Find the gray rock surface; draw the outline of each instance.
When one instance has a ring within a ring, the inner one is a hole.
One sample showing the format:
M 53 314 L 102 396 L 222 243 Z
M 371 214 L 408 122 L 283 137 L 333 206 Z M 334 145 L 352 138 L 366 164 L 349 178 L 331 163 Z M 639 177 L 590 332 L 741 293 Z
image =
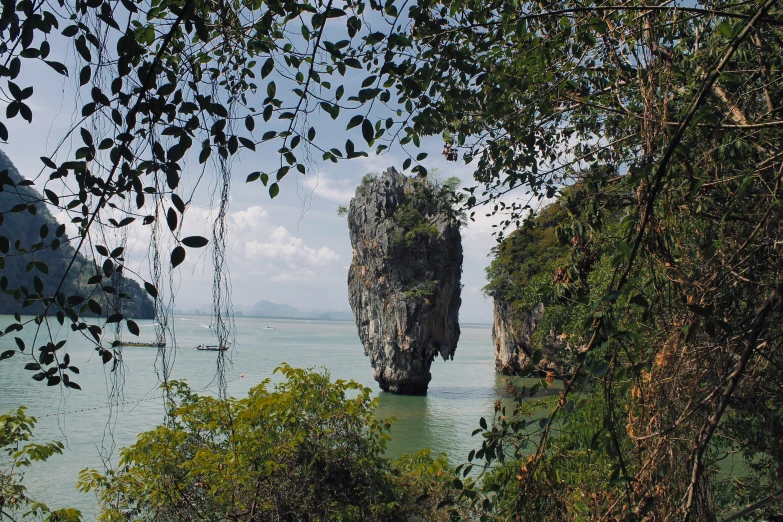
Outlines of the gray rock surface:
M 494 299 L 494 310 L 492 336 L 495 352 L 495 370 L 499 373 L 516 375 L 528 371 L 537 371 L 552 374 L 556 377 L 562 377 L 570 372 L 571 368 L 562 362 L 568 355 L 572 348 L 563 336 L 557 336 L 553 331 L 546 334 L 540 361 L 534 361 L 534 350 L 531 339 L 538 328 L 544 315 L 545 306 L 540 303 L 525 311 L 514 310 L 510 303 L 497 296 Z
M 462 253 L 459 225 L 455 218 L 436 204 L 420 197 L 423 182 L 405 176 L 390 168 L 381 177 L 363 182 L 350 204 L 348 217 L 349 231 L 353 249 L 353 258 L 348 277 L 349 299 L 365 354 L 370 357 L 374 377 L 384 391 L 400 394 L 425 394 L 431 377 L 430 368 L 435 356 L 440 355 L 446 360 L 453 359 L 460 333 L 458 314 L 460 304 Z M 412 214 L 423 219 L 424 225 L 414 230 L 409 226 L 412 207 L 419 213 Z

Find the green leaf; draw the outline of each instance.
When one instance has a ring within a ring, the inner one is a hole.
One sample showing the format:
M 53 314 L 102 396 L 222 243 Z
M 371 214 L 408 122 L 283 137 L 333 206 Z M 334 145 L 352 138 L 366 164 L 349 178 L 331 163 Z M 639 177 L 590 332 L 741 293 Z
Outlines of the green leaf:
M 178 222 L 178 217 L 176 212 L 173 207 L 169 207 L 166 216 L 168 226 L 172 232 L 176 230 Z
M 15 355 L 16 352 L 13 350 L 8 350 L 3 352 L 0 355 L 0 360 L 8 359 L 9 358 Z
M 734 30 L 732 25 L 729 21 L 725 20 L 720 23 L 717 26 L 718 31 L 726 37 L 729 38 L 733 38 L 734 34 Z
M 91 69 L 88 64 L 81 69 L 79 77 L 80 86 L 83 86 L 90 82 L 91 76 Z
M 85 104 L 82 109 L 82 115 L 83 117 L 87 117 L 91 115 L 97 110 L 97 106 L 95 102 L 92 102 Z
M 182 239 L 182 243 L 186 246 L 192 248 L 202 248 L 206 246 L 210 241 L 205 238 L 200 236 L 190 236 Z
M 362 123 L 362 134 L 365 140 L 370 145 L 374 139 L 374 130 L 372 125 L 369 120 L 365 119 Z
M 263 79 L 267 77 L 273 70 L 275 65 L 274 62 L 273 58 L 269 57 L 265 62 L 262 67 L 261 72 L 261 78 Z
M 127 327 L 130 333 L 131 333 L 136 336 L 139 336 L 140 331 L 139 327 L 135 321 L 128 319 L 126 322 Z
M 158 296 L 158 292 L 155 286 L 150 283 L 145 281 L 144 284 L 145 289 L 150 296 L 154 299 L 157 299 Z
M 68 77 L 69 75 L 67 67 L 63 64 L 59 62 L 55 61 L 44 60 L 47 65 L 48 65 L 57 72 L 62 75 Z
M 347 126 L 347 130 L 349 130 L 361 124 L 365 119 L 363 115 L 354 115 L 356 116 L 352 117 Z
M 272 183 L 269 187 L 269 193 L 271 198 L 274 199 L 279 193 L 279 188 L 278 183 Z
M 102 308 L 99 303 L 92 299 L 88 299 L 88 306 L 91 311 L 97 315 L 101 316 L 102 312 Z
M 57 169 L 57 166 L 50 158 L 43 156 L 41 158 L 40 156 L 41 161 L 48 167 L 52 169 Z
M 183 215 L 186 209 L 186 205 L 182 199 L 176 194 L 172 192 L 171 196 L 172 202 L 177 210 Z
M 87 146 L 91 146 L 95 143 L 94 142 L 93 138 L 90 132 L 86 129 L 82 127 L 81 129 L 80 127 L 80 133 L 83 141 Z
M 239 142 L 246 148 L 251 150 L 254 151 L 256 150 L 255 143 L 251 140 L 247 138 L 243 137 L 238 137 Z
M 176 267 L 182 263 L 186 256 L 186 251 L 182 246 L 178 246 L 174 248 L 171 254 L 171 262 L 172 268 Z
M 56 193 L 48 189 L 44 189 L 44 193 L 49 201 L 55 206 L 59 206 L 59 198 Z
M 22 95 L 22 90 L 13 82 L 9 81 L 7 82 L 9 91 L 12 97 L 16 100 L 20 100 Z

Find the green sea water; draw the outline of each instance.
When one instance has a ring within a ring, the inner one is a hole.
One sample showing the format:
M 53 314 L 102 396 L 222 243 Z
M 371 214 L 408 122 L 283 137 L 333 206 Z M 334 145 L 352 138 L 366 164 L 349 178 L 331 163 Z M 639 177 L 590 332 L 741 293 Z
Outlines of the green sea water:
M 395 418 L 388 449 L 389 457 L 429 448 L 435 453 L 445 453 L 453 465 L 466 461 L 469 451 L 480 445 L 480 441 L 470 436 L 482 416 L 491 418 L 496 400 L 507 397 L 508 383 L 495 372 L 490 326 L 464 325 L 454 360 L 436 359 L 431 368 L 432 378 L 427 396 L 396 396 L 381 392 L 372 377 L 369 359 L 365 356 L 353 322 L 282 320 L 255 318 L 236 318 L 236 341 L 228 353 L 227 393 L 242 398 L 250 388 L 273 376 L 273 369 L 283 362 L 301 368 L 322 367 L 329 371 L 333 379 L 352 379 L 372 388 L 380 400 L 378 416 Z M 26 472 L 25 482 L 34 497 L 47 503 L 50 508 L 75 507 L 83 511 L 86 521 L 95 519 L 95 498 L 75 491 L 78 472 L 86 467 L 101 469 L 116 462 L 120 448 L 132 444 L 139 432 L 153 428 L 163 420 L 163 404 L 158 387 L 162 362 L 156 348 L 124 347 L 121 371 L 113 377 L 85 338 L 65 327 L 54 333 L 61 339 L 67 339 L 72 363 L 82 370 L 76 379 L 83 391 L 46 386 L 31 379 L 32 372 L 22 369 L 30 361 L 19 354 L 0 363 L 0 412 L 25 405 L 40 420 L 35 432 L 38 441 L 60 439 L 67 445 L 64 454 Z M 216 368 L 217 352 L 195 351 L 195 345 L 215 343 L 207 317 L 181 316 L 174 318 L 177 351 L 168 351 L 173 360 L 172 378 L 185 379 L 193 389 L 204 389 L 201 393 L 217 394 Z M 141 340 L 154 340 L 154 324 L 140 320 Z M 17 347 L 11 335 L 0 338 L 0 352 Z M 29 347 L 33 344 L 34 331 L 27 327 L 21 336 Z M 111 393 L 120 398 L 120 406 L 108 407 Z M 0 316 L 0 328 L 4 328 L 14 319 Z

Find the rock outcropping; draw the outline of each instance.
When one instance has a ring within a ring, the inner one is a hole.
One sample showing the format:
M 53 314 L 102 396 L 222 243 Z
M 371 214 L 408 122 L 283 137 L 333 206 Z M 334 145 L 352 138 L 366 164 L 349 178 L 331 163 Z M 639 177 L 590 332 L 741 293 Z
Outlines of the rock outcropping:
M 349 298 L 365 353 L 371 360 L 374 377 L 384 391 L 400 394 L 425 394 L 431 377 L 430 367 L 438 353 L 446 360 L 453 358 L 460 333 L 458 314 L 460 304 L 462 252 L 459 222 L 450 207 L 443 205 L 445 195 L 442 188 L 405 176 L 391 168 L 378 178 L 365 178 L 350 204 L 348 218 L 353 257 L 348 276 Z
M 533 365 L 531 359 L 533 352 L 530 341 L 533 333 L 542 319 L 544 308 L 543 304 L 539 304 L 526 313 L 516 313 L 512 311 L 510 303 L 495 297 L 493 319 L 492 338 L 495 349 L 495 368 L 498 373 L 511 374 L 517 374 L 524 370 L 529 368 Z
M 571 355 L 572 349 L 563 333 L 559 336 L 552 332 L 546 333 L 538 361 L 533 347 L 532 338 L 544 317 L 545 305 L 540 303 L 525 311 L 514 310 L 511 304 L 499 297 L 495 297 L 492 336 L 495 352 L 495 368 L 497 373 L 516 375 L 527 372 L 550 374 L 556 377 L 568 375 L 571 369 L 567 361 Z

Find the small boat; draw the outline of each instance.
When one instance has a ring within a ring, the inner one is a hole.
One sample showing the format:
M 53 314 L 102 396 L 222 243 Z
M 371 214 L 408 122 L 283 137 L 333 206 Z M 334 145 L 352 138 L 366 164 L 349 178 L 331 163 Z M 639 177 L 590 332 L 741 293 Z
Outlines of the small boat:
M 160 348 L 166 346 L 166 342 L 140 342 L 122 341 L 117 342 L 117 346 L 142 347 L 153 347 Z
M 277 328 L 273 326 L 272 326 L 265 326 L 264 329 L 271 329 L 273 330 Z
M 224 345 L 209 345 L 201 344 L 196 347 L 197 350 L 202 351 L 224 351 L 228 350 L 228 346 Z

